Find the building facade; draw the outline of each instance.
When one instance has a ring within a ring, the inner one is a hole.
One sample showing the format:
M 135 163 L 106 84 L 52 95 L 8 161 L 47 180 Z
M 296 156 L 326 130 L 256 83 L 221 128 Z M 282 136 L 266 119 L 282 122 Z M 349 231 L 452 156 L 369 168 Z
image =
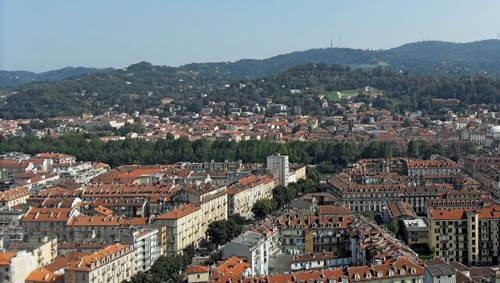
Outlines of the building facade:
M 267 159 L 267 170 L 271 172 L 278 180 L 278 184 L 283 186 L 287 186 L 289 182 L 289 163 L 288 156 L 281 155 L 277 155 L 268 156 Z
M 437 256 L 442 258 L 449 262 L 459 262 L 468 265 L 495 265 L 499 263 L 500 243 L 500 204 L 488 206 L 480 209 L 435 209 L 431 211 L 429 239 L 431 248 L 435 250 Z
M 109 246 L 93 254 L 84 257 L 80 260 L 72 263 L 67 267 L 65 269 L 65 283 L 93 283 L 98 282 L 121 283 L 129 279 L 136 274 L 135 258 L 134 260 L 135 255 L 133 247 L 128 245 L 116 244 L 115 245 Z

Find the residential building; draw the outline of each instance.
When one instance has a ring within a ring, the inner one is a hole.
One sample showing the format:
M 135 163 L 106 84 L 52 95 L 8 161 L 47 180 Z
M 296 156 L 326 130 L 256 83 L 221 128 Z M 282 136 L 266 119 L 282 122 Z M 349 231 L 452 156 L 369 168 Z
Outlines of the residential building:
M 320 252 L 336 252 L 341 258 L 351 254 L 348 250 L 350 241 L 347 232 L 348 225 L 351 221 L 351 217 L 346 215 L 340 215 L 332 217 L 318 216 L 303 214 L 289 214 L 281 217 L 275 222 L 279 230 L 280 245 L 283 253 L 293 255 L 308 254 Z
M 93 254 L 82 257 L 79 261 L 73 262 L 67 267 L 65 269 L 65 283 L 89 283 L 98 282 L 121 283 L 129 279 L 136 274 L 135 257 L 134 250 L 132 246 L 120 244 L 116 244 L 107 247 Z
M 80 214 L 69 219 L 61 232 L 67 241 L 72 242 L 82 242 L 86 243 L 91 242 L 99 242 L 109 244 L 123 241 L 123 238 L 142 228 L 144 228 L 150 224 L 150 219 L 145 217 L 125 218 L 111 214 L 105 213 L 91 216 Z
M 277 154 L 277 155 L 268 156 L 267 159 L 267 170 L 273 174 L 277 179 L 278 180 L 278 184 L 283 186 L 287 186 L 289 182 L 289 165 L 288 156 L 284 155 Z
M 292 272 L 303 270 L 321 269 L 337 267 L 347 266 L 352 263 L 351 257 L 341 258 L 338 257 L 335 252 L 324 252 L 322 253 L 317 253 L 302 255 L 298 255 L 294 256 L 292 261 L 291 268 Z
M 468 265 L 494 265 L 499 264 L 500 248 L 500 205 L 496 204 L 478 209 L 432 209 L 429 221 L 430 225 L 429 240 L 431 249 L 435 250 L 436 256 L 440 257 L 449 262 L 459 262 Z
M 23 228 L 24 232 L 29 234 L 42 233 L 49 235 L 56 235 L 60 241 L 69 241 L 69 236 L 62 232 L 66 231 L 66 225 L 71 218 L 79 214 L 78 210 L 71 208 L 43 208 L 31 207 L 21 220 L 21 227 Z
M 78 252 L 72 252 L 65 255 L 61 255 L 57 257 L 49 264 L 43 267 L 40 267 L 32 271 L 26 278 L 25 283 L 64 283 L 64 269 L 70 265 L 71 263 L 79 261 L 83 257 L 89 255 L 88 253 Z
M 249 263 L 249 259 L 233 256 L 223 261 L 219 262 L 215 268 L 211 269 L 210 282 L 238 282 L 239 279 L 245 278 L 251 276 L 252 272 L 251 264 Z
M 13 241 L 21 241 L 23 237 L 24 231 L 21 225 L 21 220 L 26 211 L 24 210 L 0 210 L 0 237 L 3 241 L 4 245 L 7 246 Z
M 429 234 L 429 226 L 427 220 L 423 217 L 419 217 L 414 219 L 407 219 L 401 220 L 401 224 L 402 234 L 405 241 L 407 245 L 411 246 L 418 245 L 428 246 L 429 242 L 428 238 Z
M 194 204 L 187 204 L 160 215 L 155 219 L 155 223 L 160 227 L 166 227 L 167 246 L 166 253 L 168 255 L 175 255 L 182 254 L 183 250 L 190 245 L 196 245 L 205 235 L 202 229 L 204 219 L 201 208 Z
M 134 256 L 135 262 L 136 270 L 139 271 L 145 272 L 149 270 L 162 253 L 161 247 L 159 244 L 158 234 L 159 234 L 157 229 L 144 229 L 133 232 L 130 236 L 124 238 L 122 242 L 128 244 L 133 245 L 134 249 L 135 257 Z
M 440 259 L 436 259 L 427 263 L 425 271 L 424 283 L 456 283 L 456 271 L 451 265 L 444 261 Z
M 251 271 L 250 275 L 252 276 L 269 274 L 269 254 L 268 245 L 266 245 L 267 238 L 258 232 L 248 231 L 240 235 L 224 246 L 222 253 L 223 258 L 230 258 L 234 256 L 246 258 L 250 264 Z
M 435 175 L 439 175 L 456 174 L 461 172 L 461 167 L 455 162 L 446 158 L 440 157 L 435 159 L 425 160 L 418 160 L 412 159 L 408 160 L 406 164 L 407 168 L 408 176 L 418 176 Z
M 265 199 L 271 199 L 273 195 L 272 191 L 276 185 L 276 182 L 274 178 L 267 176 L 261 176 L 251 175 L 241 179 L 236 183 L 229 186 L 227 190 L 228 194 L 228 214 L 233 215 L 238 214 L 246 218 L 252 218 L 253 216 L 252 210 L 253 206 L 258 200 Z
M 13 207 L 17 205 L 24 204 L 29 197 L 29 192 L 27 188 L 21 187 L 17 187 L 19 188 L 13 188 L 6 191 L 0 192 L 0 210 L 9 210 Z
M 37 263 L 34 257 L 31 253 L 24 251 L 19 251 L 17 252 L 0 252 L 0 282 L 19 283 L 24 283 L 26 278 L 30 273 L 32 271 L 38 267 Z
M 57 250 L 57 238 L 53 236 L 49 235 L 35 234 L 26 234 L 23 241 L 15 242 L 11 242 L 8 249 L 14 251 L 19 251 L 24 250 L 31 253 L 35 258 L 38 267 L 42 267 L 47 265 L 51 263 L 58 255 Z
M 196 265 L 194 266 L 189 266 L 186 270 L 187 276 L 188 274 L 187 282 L 190 283 L 202 283 L 209 282 L 209 273 L 210 269 L 208 266 Z
M 214 221 L 225 220 L 228 218 L 228 196 L 226 186 L 218 186 L 217 184 L 207 183 L 198 185 L 194 184 L 186 185 L 185 187 L 178 191 L 174 198 L 174 202 L 181 203 L 191 203 L 200 207 L 202 219 L 199 233 L 203 234 L 204 236 L 208 228 L 208 225 Z

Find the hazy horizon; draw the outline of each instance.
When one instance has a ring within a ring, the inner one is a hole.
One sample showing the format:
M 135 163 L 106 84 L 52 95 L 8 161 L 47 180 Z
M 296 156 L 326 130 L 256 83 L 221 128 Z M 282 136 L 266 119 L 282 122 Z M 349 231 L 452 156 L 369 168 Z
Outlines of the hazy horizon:
M 279 1 L 253 1 L 252 5 L 226 0 L 214 2 L 210 1 L 153 1 L 145 3 L 137 1 L 105 1 L 91 0 L 83 2 L 18 0 L 0 0 L 0 70 L 43 72 L 66 67 L 119 68 L 143 61 L 158 65 L 177 66 L 191 63 L 210 62 L 231 62 L 243 59 L 261 59 L 292 52 L 329 47 L 332 37 L 335 46 L 359 49 L 388 49 L 425 39 L 462 43 L 497 38 L 500 31 L 500 19 L 495 12 L 500 10 L 500 1 L 486 0 L 475 1 L 455 0 L 406 2 L 395 0 L 385 0 L 369 2 L 359 0 L 347 1 L 287 1 L 286 5 Z

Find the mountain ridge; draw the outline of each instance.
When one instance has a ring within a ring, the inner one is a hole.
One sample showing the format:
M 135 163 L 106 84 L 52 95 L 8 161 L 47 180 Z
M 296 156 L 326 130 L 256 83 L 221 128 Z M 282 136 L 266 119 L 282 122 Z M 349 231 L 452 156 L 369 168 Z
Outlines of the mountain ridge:
M 318 48 L 281 54 L 262 59 L 241 59 L 230 62 L 220 62 L 190 63 L 179 66 L 153 65 L 158 67 L 171 68 L 184 71 L 192 71 L 206 73 L 217 76 L 221 79 L 228 80 L 250 79 L 265 76 L 275 75 L 297 65 L 312 63 L 322 63 L 365 68 L 371 68 L 379 66 L 385 66 L 397 71 L 401 70 L 410 72 L 417 75 L 452 75 L 467 76 L 480 73 L 487 73 L 500 78 L 500 39 L 488 39 L 487 40 L 459 43 L 443 41 L 423 41 L 408 43 L 394 48 L 373 50 L 369 49 L 341 48 Z M 0 71 L 0 87 L 18 87 L 29 83 L 43 81 L 53 81 L 86 75 L 111 71 L 117 69 L 109 68 L 66 67 L 60 69 L 38 73 L 26 71 Z M 20 79 L 9 79 L 8 76 L 20 76 Z
M 17 87 L 29 84 L 29 83 L 47 81 L 54 81 L 89 75 L 97 73 L 102 73 L 114 70 L 113 68 L 102 68 L 80 67 L 67 66 L 62 68 L 37 73 L 35 72 L 21 70 L 19 71 L 14 71 L 0 70 L 0 86 L 9 87 Z

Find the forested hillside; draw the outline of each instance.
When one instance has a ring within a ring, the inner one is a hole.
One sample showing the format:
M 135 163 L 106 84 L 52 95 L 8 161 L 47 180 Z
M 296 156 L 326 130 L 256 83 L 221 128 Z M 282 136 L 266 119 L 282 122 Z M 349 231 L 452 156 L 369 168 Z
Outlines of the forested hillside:
M 101 69 L 94 68 L 76 67 L 67 67 L 59 69 L 48 71 L 47 72 L 37 73 L 26 71 L 4 71 L 0 70 L 0 87 L 17 87 L 31 83 L 35 82 L 46 81 L 55 81 L 60 80 L 98 73 L 103 73 L 108 72 L 112 70 L 111 68 Z
M 458 98 L 465 104 L 476 104 L 481 103 L 495 105 L 500 101 L 500 81 L 485 75 L 466 77 L 445 76 L 441 77 L 412 75 L 402 72 L 392 72 L 384 68 L 377 68 L 370 70 L 353 69 L 336 65 L 318 64 L 309 64 L 294 67 L 275 76 L 233 82 L 193 71 L 183 71 L 179 68 L 154 66 L 148 63 L 138 63 L 126 69 L 50 83 L 40 83 L 21 89 L 15 94 L 6 97 L 4 102 L 0 104 L 0 118 L 22 118 L 45 117 L 60 115 L 79 115 L 86 112 L 99 113 L 110 110 L 127 112 L 142 111 L 147 108 L 159 106 L 162 98 L 173 97 L 181 105 L 192 111 L 199 111 L 202 104 L 208 100 L 235 102 L 246 105 L 265 102 L 267 98 L 273 98 L 274 102 L 303 107 L 304 113 L 320 113 L 321 109 L 320 96 L 339 90 L 348 90 L 371 86 L 384 91 L 386 96 L 375 101 L 375 105 L 398 111 L 419 109 L 424 110 L 430 109 L 430 99 L 435 98 Z

